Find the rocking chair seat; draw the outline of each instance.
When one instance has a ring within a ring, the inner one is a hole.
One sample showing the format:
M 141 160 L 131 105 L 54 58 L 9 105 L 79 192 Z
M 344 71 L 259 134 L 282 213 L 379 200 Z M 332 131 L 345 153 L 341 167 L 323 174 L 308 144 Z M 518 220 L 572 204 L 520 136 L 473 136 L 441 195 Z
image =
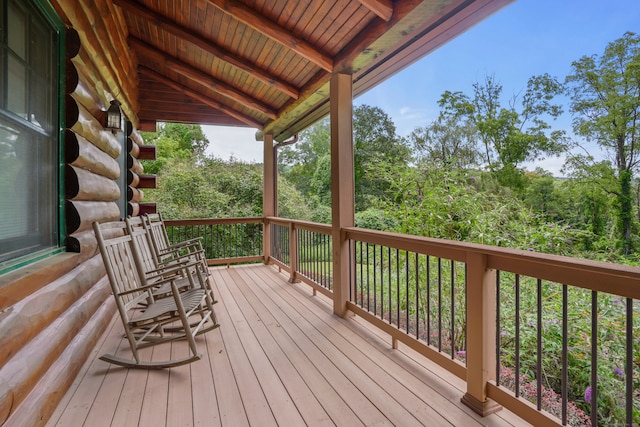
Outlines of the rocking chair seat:
M 176 313 L 178 309 L 175 299 L 171 298 L 162 298 L 147 306 L 145 310 L 139 315 L 130 320 L 130 323 L 138 325 L 147 322 L 145 321 L 156 319 L 164 315 Z M 206 291 L 202 289 L 190 289 L 179 294 L 182 302 L 185 312 L 190 312 L 201 304 L 204 300 Z

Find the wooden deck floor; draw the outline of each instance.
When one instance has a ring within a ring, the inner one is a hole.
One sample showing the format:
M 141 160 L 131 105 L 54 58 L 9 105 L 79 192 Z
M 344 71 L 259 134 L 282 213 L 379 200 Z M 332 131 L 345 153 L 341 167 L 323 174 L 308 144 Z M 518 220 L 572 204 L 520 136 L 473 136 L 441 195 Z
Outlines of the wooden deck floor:
M 273 267 L 255 265 L 251 266 L 211 269 L 219 302 L 215 307 L 221 327 L 197 339 L 203 359 L 189 365 L 160 371 L 129 370 L 107 364 L 96 357 L 117 347 L 126 349 L 119 317 L 114 319 L 69 391 L 64 397 L 49 422 L 49 426 L 217 426 L 279 426 L 360 425 L 494 426 L 527 425 L 506 410 L 482 419 L 460 403 L 463 385 L 461 381 L 402 346 L 397 350 L 391 350 L 388 337 L 356 318 L 342 319 L 332 315 L 330 301 L 322 296 L 314 296 L 305 284 L 291 284 Z M 152 357 L 167 358 L 172 351 L 177 357 L 186 352 L 186 344 L 179 342 L 145 350 L 152 352 Z

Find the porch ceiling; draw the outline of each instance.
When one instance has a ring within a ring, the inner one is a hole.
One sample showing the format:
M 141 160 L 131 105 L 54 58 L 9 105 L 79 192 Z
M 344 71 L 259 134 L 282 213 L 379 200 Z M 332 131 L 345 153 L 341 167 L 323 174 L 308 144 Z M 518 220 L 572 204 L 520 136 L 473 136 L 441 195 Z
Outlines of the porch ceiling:
M 121 10 L 129 31 L 128 44 L 138 61 L 139 118 L 141 122 L 169 121 L 254 127 L 274 134 L 277 140 L 284 140 L 328 113 L 328 83 L 332 73 L 341 72 L 352 73 L 354 78 L 354 96 L 361 94 L 462 32 L 512 0 L 241 0 L 112 0 Z

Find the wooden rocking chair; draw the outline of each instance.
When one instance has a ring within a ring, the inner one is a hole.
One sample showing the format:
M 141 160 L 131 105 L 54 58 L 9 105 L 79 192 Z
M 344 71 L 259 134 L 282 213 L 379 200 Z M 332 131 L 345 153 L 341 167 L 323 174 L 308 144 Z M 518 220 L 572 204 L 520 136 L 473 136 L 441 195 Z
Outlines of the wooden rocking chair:
M 216 304 L 208 272 L 208 266 L 205 253 L 200 238 L 193 238 L 173 244 L 169 240 L 165 225 L 160 214 L 149 214 L 143 217 L 139 217 L 148 234 L 150 247 L 153 252 L 157 263 L 162 263 L 174 259 L 182 259 L 186 256 L 199 261 L 202 270 L 206 277 L 207 285 L 211 291 L 212 298 Z
M 93 227 L 116 303 L 134 359 L 128 359 L 111 354 L 102 355 L 100 359 L 110 363 L 129 368 L 151 368 L 158 369 L 182 365 L 201 359 L 196 347 L 195 336 L 218 326 L 214 314 L 210 296 L 199 268 L 192 262 L 186 261 L 142 275 L 139 257 L 134 246 L 131 234 L 110 238 L 103 237 L 113 235 L 113 229 L 126 229 L 123 221 L 101 224 L 93 222 Z M 171 341 L 179 339 L 187 339 L 190 355 L 184 358 L 162 361 L 146 361 L 141 359 L 139 349 Z M 154 295 L 154 290 L 167 284 L 170 290 L 161 297 Z M 181 292 L 177 283 L 186 278 L 192 285 L 187 289 Z
M 130 217 L 125 220 L 126 228 L 125 232 L 131 236 L 134 249 L 138 256 L 139 262 L 138 264 L 140 276 L 147 278 L 148 284 L 153 284 L 158 273 L 185 263 L 189 263 L 191 269 L 198 269 L 198 272 L 191 272 L 201 276 L 204 280 L 205 287 L 212 302 L 215 303 L 208 270 L 204 253 L 202 250 L 196 252 L 196 248 L 184 249 L 175 249 L 174 253 L 166 252 L 169 256 L 165 258 L 158 257 L 153 248 L 148 230 L 143 224 L 141 217 Z M 177 277 L 175 283 L 180 291 L 189 288 L 193 285 L 188 277 Z M 170 283 L 166 283 L 157 287 L 153 292 L 156 297 L 162 296 L 166 293 L 171 291 Z M 214 321 L 216 320 L 215 313 L 212 313 Z

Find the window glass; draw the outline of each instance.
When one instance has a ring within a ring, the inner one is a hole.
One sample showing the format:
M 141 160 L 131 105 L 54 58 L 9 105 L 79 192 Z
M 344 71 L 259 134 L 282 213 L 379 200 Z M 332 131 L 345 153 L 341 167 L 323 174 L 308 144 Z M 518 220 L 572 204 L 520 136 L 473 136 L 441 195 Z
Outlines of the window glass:
M 0 42 L 0 184 L 0 266 L 11 260 L 58 247 L 59 188 L 58 94 L 58 51 L 59 36 L 37 6 L 35 0 L 0 0 L 0 16 L 2 20 Z
M 52 88 L 49 82 L 34 75 L 31 76 L 30 93 L 30 115 L 28 118 L 30 122 L 48 132 L 52 131 L 51 120 L 52 120 L 51 113 L 52 96 L 51 95 Z
M 26 67 L 17 59 L 13 55 L 9 55 L 8 62 L 8 78 L 6 83 L 8 95 L 7 104 L 7 109 L 24 119 L 27 119 L 27 103 L 26 99 L 27 85 L 27 78 Z
M 8 36 L 7 34 L 9 48 L 22 59 L 26 58 L 27 51 L 26 47 L 27 21 L 27 12 L 18 8 L 10 2 L 8 6 L 7 20 Z

